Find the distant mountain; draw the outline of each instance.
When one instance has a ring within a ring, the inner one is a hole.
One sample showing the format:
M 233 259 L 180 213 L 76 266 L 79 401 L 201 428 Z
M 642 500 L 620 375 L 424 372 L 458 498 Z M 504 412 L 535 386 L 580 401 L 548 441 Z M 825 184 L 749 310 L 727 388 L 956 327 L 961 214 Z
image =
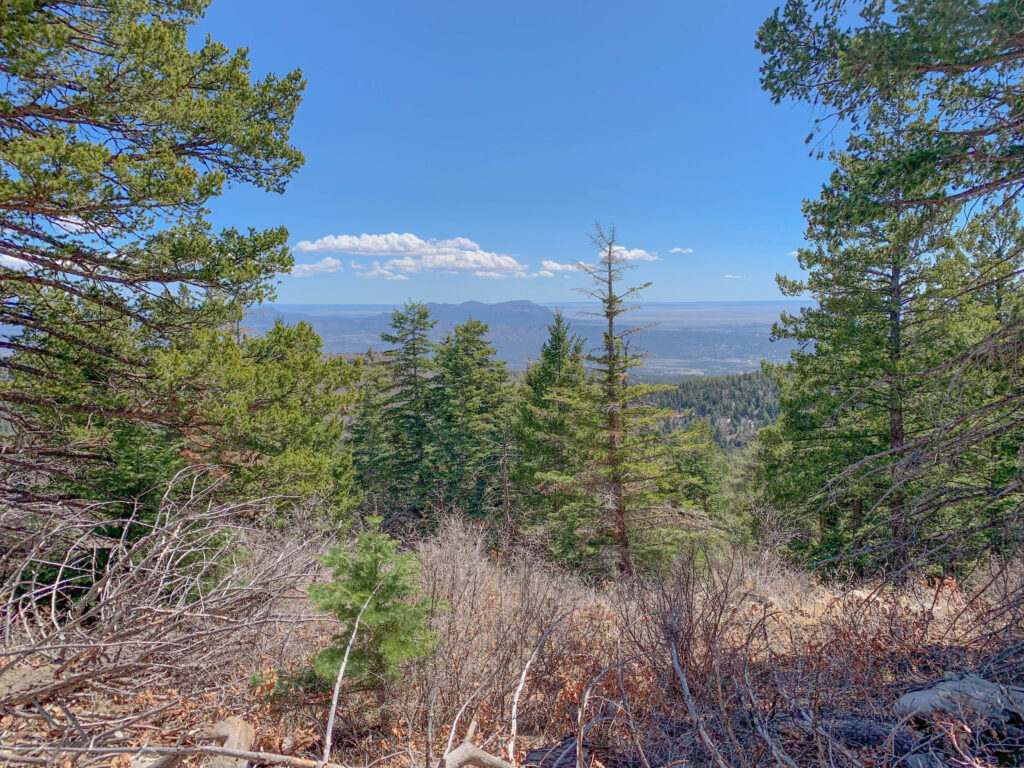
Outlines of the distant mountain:
M 434 340 L 439 340 L 456 326 L 472 317 L 489 325 L 491 339 L 501 360 L 505 360 L 514 369 L 523 367 L 528 358 L 534 357 L 547 336 L 547 326 L 553 318 L 553 311 L 527 300 L 520 300 L 489 304 L 471 300 L 460 304 L 428 303 L 432 316 L 437 322 L 431 335 Z M 316 305 L 306 308 L 301 305 L 267 305 L 251 309 L 245 319 L 245 325 L 251 333 L 263 333 L 278 319 L 290 324 L 302 321 L 309 322 L 322 337 L 325 351 L 329 353 L 349 353 L 386 348 L 379 335 L 389 328 L 390 308 L 378 306 L 364 308 L 357 305 L 338 305 L 332 313 L 326 305 Z
M 635 342 L 649 354 L 645 366 L 648 373 L 666 377 L 736 373 L 757 369 L 762 359 L 780 361 L 788 358 L 792 344 L 770 342 L 770 326 L 782 311 L 795 311 L 795 302 L 720 302 L 652 303 L 624 316 L 624 321 L 637 325 L 653 324 Z M 529 359 L 536 359 L 556 306 L 542 306 L 526 299 L 489 304 L 473 300 L 458 304 L 428 303 L 433 317 L 438 321 L 431 336 L 437 340 L 471 316 L 487 324 L 499 357 L 513 369 L 522 369 Z M 322 337 L 326 353 L 354 353 L 386 348 L 379 335 L 389 327 L 391 305 L 291 305 L 279 304 L 252 308 L 243 322 L 250 333 L 264 333 L 277 318 L 287 323 L 309 322 Z M 602 321 L 590 314 L 598 307 L 580 303 L 565 303 L 560 305 L 576 333 L 585 338 L 589 348 L 601 343 Z

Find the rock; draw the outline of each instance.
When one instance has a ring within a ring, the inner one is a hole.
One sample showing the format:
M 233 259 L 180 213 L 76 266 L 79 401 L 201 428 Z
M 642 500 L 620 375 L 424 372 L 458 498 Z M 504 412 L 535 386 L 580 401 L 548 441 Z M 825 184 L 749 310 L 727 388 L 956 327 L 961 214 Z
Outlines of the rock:
M 902 763 L 907 768 L 945 768 L 946 762 L 940 757 L 930 752 L 925 754 L 908 754 L 901 757 Z
M 898 727 L 897 723 L 883 721 L 862 717 L 846 717 L 823 722 L 821 726 L 829 735 L 847 746 L 855 748 L 882 746 L 890 742 L 895 754 L 901 755 L 912 751 L 915 745 L 913 737 L 905 730 Z
M 226 748 L 241 751 L 250 751 L 254 738 L 254 732 L 252 726 L 240 718 L 233 716 L 217 723 L 201 735 L 201 738 L 218 741 Z M 223 756 L 215 756 L 210 760 L 209 768 L 246 768 L 249 762 L 242 758 L 235 758 Z
M 576 764 L 576 741 L 574 737 L 568 737 L 558 744 L 550 745 L 528 751 L 523 761 L 523 766 L 529 766 L 537 768 L 570 768 Z
M 947 674 L 944 680 L 930 687 L 904 694 L 894 705 L 894 713 L 901 718 L 916 718 L 928 720 L 942 714 L 1001 723 L 1015 716 L 1020 719 L 1024 713 L 1024 687 L 1001 686 L 974 675 Z

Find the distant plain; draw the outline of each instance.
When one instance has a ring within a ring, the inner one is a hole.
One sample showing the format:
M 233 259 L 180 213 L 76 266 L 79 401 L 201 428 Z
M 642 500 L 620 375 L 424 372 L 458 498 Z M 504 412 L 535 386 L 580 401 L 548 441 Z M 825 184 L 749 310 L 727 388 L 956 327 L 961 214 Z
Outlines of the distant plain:
M 645 368 L 649 375 L 668 378 L 735 373 L 758 369 L 762 360 L 778 362 L 786 360 L 794 346 L 790 341 L 771 341 L 771 327 L 782 312 L 797 312 L 804 302 L 789 300 L 747 302 L 642 302 L 637 309 L 623 316 L 622 324 L 645 328 L 631 345 L 646 353 Z M 539 304 L 524 300 L 491 304 L 469 301 L 458 304 L 428 303 L 437 322 L 432 335 L 436 340 L 471 316 L 490 325 L 490 337 L 500 357 L 513 370 L 522 369 L 538 352 L 547 335 L 546 328 L 556 308 L 562 310 L 575 332 L 585 339 L 588 350 L 601 342 L 602 320 L 592 314 L 596 306 L 582 302 Z M 387 328 L 393 306 L 384 304 L 268 304 L 249 310 L 244 323 L 249 333 L 263 333 L 277 318 L 288 323 L 308 321 L 323 338 L 325 353 L 357 353 L 388 348 L 379 337 Z

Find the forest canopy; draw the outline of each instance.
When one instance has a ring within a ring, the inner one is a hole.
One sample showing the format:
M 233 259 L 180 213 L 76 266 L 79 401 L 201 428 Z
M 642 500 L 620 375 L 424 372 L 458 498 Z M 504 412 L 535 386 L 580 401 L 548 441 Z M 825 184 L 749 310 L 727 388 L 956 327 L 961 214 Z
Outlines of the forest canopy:
M 631 321 L 652 284 L 632 275 L 661 256 L 623 246 L 614 227 L 594 226 L 587 257 L 513 277 L 570 276 L 601 331 L 584 340 L 560 310 L 525 370 L 510 372 L 478 317 L 447 328 L 417 299 L 394 308 L 376 351 L 328 355 L 311 324 L 277 322 L 258 335 L 244 328 L 245 311 L 270 300 L 294 261 L 285 228 L 251 220 L 216 230 L 211 206 L 230 186 L 282 195 L 304 161 L 291 136 L 306 83 L 300 70 L 254 77 L 248 51 L 196 38 L 207 0 L 18 0 L 0 5 L 0 482 L 0 764 L 166 768 L 210 757 L 221 765 L 370 766 L 607 768 L 1021 765 L 1024 698 L 1024 221 L 1024 6 L 1020 2 L 785 0 L 755 36 L 767 99 L 808 104 L 817 122 L 808 142 L 829 168 L 818 195 L 803 202 L 804 236 L 791 275 L 776 275 L 778 292 L 801 302 L 772 325 L 771 338 L 793 344 L 791 358 L 750 373 L 655 384 L 644 377 L 644 327 Z M 463 239 L 428 242 L 408 235 L 447 258 L 461 248 L 478 260 L 511 259 Z M 335 258 L 320 267 L 353 280 Z M 398 280 L 394 261 L 371 271 Z M 480 280 L 512 275 L 475 269 Z

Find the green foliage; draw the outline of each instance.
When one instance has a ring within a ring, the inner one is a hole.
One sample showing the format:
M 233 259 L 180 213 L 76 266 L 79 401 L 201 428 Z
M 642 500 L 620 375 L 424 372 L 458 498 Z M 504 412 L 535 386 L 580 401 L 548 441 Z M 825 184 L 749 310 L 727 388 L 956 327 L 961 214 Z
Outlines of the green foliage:
M 838 167 L 818 200 L 805 204 L 809 246 L 798 253 L 807 281 L 779 280 L 785 293 L 809 291 L 819 303 L 798 317 L 783 317 L 775 333 L 801 342 L 792 364 L 782 371 L 782 415 L 777 426 L 761 431 L 762 471 L 772 501 L 817 512 L 805 527 L 801 544 L 812 557 L 859 555 L 863 569 L 909 567 L 920 556 L 950 570 L 991 546 L 1002 551 L 1020 535 L 1019 458 L 1010 458 L 1021 444 L 1020 392 L 1021 314 L 1012 296 L 1019 288 L 1021 233 L 1010 208 L 1024 178 L 1024 157 L 1019 150 L 1024 51 L 1015 33 L 1024 18 L 1018 3 L 903 0 L 894 3 L 790 0 L 762 26 L 758 44 L 766 56 L 762 82 L 776 100 L 788 97 L 809 101 L 853 127 L 844 153 L 833 157 Z M 989 211 L 973 203 L 994 200 Z
M 391 390 L 390 380 L 380 357 L 369 351 L 363 358 L 362 373 L 357 386 L 357 399 L 353 410 L 354 416 L 349 433 L 349 440 L 356 482 L 361 492 L 363 507 L 375 515 L 387 508 L 390 503 L 387 493 L 395 481 L 393 466 L 395 459 L 392 453 L 395 449 L 394 424 L 388 412 L 387 405 Z
M 232 52 L 212 39 L 190 51 L 186 37 L 207 6 L 200 0 L 93 2 L 7 2 L 0 11 L 0 66 L 7 76 L 0 106 L 0 325 L 8 355 L 0 358 L 0 369 L 12 374 L 0 395 L 0 417 L 11 426 L 0 453 L 8 499 L 23 506 L 69 498 L 129 498 L 160 477 L 159 465 L 180 466 L 173 447 L 188 426 L 182 413 L 167 406 L 167 390 L 154 366 L 168 347 L 194 344 L 193 333 L 222 327 L 240 317 L 241 307 L 273 296 L 273 277 L 291 266 L 284 229 L 214 232 L 204 219 L 208 202 L 232 182 L 279 192 L 303 160 L 287 139 L 303 85 L 299 72 L 252 81 L 246 51 Z
M 344 418 L 354 400 L 353 386 L 360 371 L 340 357 L 324 358 L 320 339 L 306 322 L 289 327 L 278 322 L 264 336 L 237 340 L 226 332 L 210 331 L 197 334 L 190 346 L 179 345 L 160 352 L 154 362 L 156 374 L 173 408 L 183 416 L 186 455 L 194 462 L 221 466 L 230 470 L 222 492 L 234 498 L 255 498 L 273 494 L 284 497 L 278 506 L 283 509 L 300 499 L 313 497 L 328 505 L 339 520 L 355 505 L 351 456 L 343 441 Z
M 384 534 L 364 532 L 358 534 L 354 547 L 338 547 L 320 559 L 321 563 L 333 570 L 333 580 L 329 583 L 311 585 L 309 595 L 318 610 L 334 614 L 344 625 L 343 631 L 334 636 L 332 644 L 313 657 L 313 668 L 322 681 L 335 681 L 360 613 L 358 629 L 346 669 L 347 690 L 376 688 L 394 678 L 403 662 L 429 655 L 436 641 L 436 635 L 428 626 L 429 600 L 417 597 L 419 566 L 415 553 L 398 553 L 399 542 Z
M 665 441 L 674 469 L 671 478 L 671 485 L 665 487 L 665 492 L 682 501 L 687 508 L 697 510 L 708 519 L 720 519 L 724 516 L 723 501 L 724 485 L 728 467 L 724 456 L 713 436 L 712 427 L 705 421 L 696 421 L 682 429 L 675 429 L 667 433 Z
M 921 199 L 931 193 L 935 181 L 913 173 L 890 177 L 881 188 L 868 192 L 872 169 L 903 150 L 903 133 L 915 131 L 927 117 L 902 102 L 894 108 L 876 107 L 871 135 L 851 141 L 850 151 L 836 156 L 837 168 L 819 200 L 805 203 L 808 246 L 798 252 L 799 263 L 809 276 L 804 280 L 778 279 L 784 295 L 809 294 L 816 304 L 797 315 L 784 314 L 773 330 L 775 337 L 793 339 L 799 344 L 782 378 L 778 438 L 791 444 L 783 466 L 772 464 L 766 475 L 770 501 L 779 506 L 814 511 L 816 530 L 809 531 L 813 557 L 829 557 L 880 543 L 891 544 L 889 566 L 905 564 L 918 531 L 911 529 L 907 508 L 920 486 L 902 475 L 893 460 L 909 436 L 925 428 L 936 409 L 935 376 L 930 373 L 933 344 L 943 335 L 931 310 L 936 255 L 948 241 L 950 219 L 939 210 L 906 204 L 897 209 L 884 206 L 881 198 Z M 870 468 L 860 465 L 873 456 Z
M 549 337 L 541 348 L 538 360 L 527 367 L 519 383 L 514 404 L 513 434 L 517 451 L 513 472 L 514 481 L 521 490 L 522 502 L 534 520 L 542 520 L 555 513 L 566 501 L 565 494 L 546 487 L 542 484 L 543 473 L 555 473 L 560 476 L 571 475 L 583 467 L 587 446 L 595 436 L 585 432 L 585 425 L 577 420 L 570 404 L 581 400 L 589 384 L 589 375 L 585 367 L 582 340 L 572 334 L 563 314 L 558 310 L 552 324 L 548 325 Z
M 736 448 L 748 445 L 754 440 L 759 429 L 774 422 L 779 412 L 779 390 L 775 379 L 760 371 L 718 376 L 696 377 L 684 380 L 672 388 L 654 393 L 650 399 L 653 404 L 673 410 L 676 415 L 666 422 L 665 428 L 670 431 L 702 420 L 708 423 L 715 442 L 723 448 Z
M 431 341 L 428 334 L 435 324 L 426 305 L 411 302 L 392 314 L 392 331 L 381 336 L 392 348 L 381 356 L 369 355 L 352 433 L 358 484 L 366 493 L 364 508 L 379 512 L 456 508 L 470 515 L 485 516 L 510 502 L 506 479 L 508 453 L 507 374 L 503 363 L 494 359 L 495 350 L 486 337 L 488 326 L 471 318 L 447 334 L 438 345 Z
M 581 468 L 540 474 L 547 488 L 566 499 L 549 517 L 553 550 L 557 556 L 598 572 L 609 570 L 608 555 L 613 552 L 613 569 L 628 576 L 640 567 L 656 567 L 676 554 L 696 516 L 685 498 L 686 476 L 679 473 L 680 463 L 689 464 L 680 439 L 663 437 L 659 424 L 672 414 L 648 404 L 652 394 L 667 388 L 629 381 L 629 370 L 642 364 L 642 356 L 629 346 L 639 329 L 618 325 L 619 318 L 630 308 L 626 302 L 647 284 L 623 289 L 619 285 L 627 267 L 613 233 L 607 235 L 599 229 L 593 241 L 602 251 L 597 265 L 579 264 L 592 279 L 595 287 L 582 291 L 600 304 L 607 326 L 600 349 L 584 357 L 592 372 L 586 383 L 575 390 L 555 390 L 551 397 L 569 412 L 583 460 Z
M 502 404 L 506 397 L 507 375 L 504 364 L 494 359 L 495 349 L 486 339 L 487 325 L 471 318 L 447 335 L 437 347 L 435 356 L 438 401 L 434 437 L 439 503 L 443 506 L 453 506 L 471 515 L 482 516 L 496 505 L 491 490 L 497 486 L 500 467 L 499 456 L 503 430 Z
M 436 345 L 429 338 L 429 332 L 437 322 L 430 318 L 429 308 L 422 303 L 408 302 L 403 309 L 392 312 L 391 332 L 382 334 L 381 338 L 392 347 L 380 360 L 381 379 L 388 388 L 382 402 L 390 430 L 387 436 L 391 444 L 378 459 L 384 482 L 379 491 L 396 509 L 408 506 L 424 508 L 433 489 L 434 435 L 437 401 L 436 367 L 432 355 Z
M 816 131 L 830 132 L 837 120 L 852 124 L 855 134 L 871 128 L 873 106 L 901 102 L 910 93 L 935 119 L 923 130 L 906 134 L 904 150 L 872 168 L 870 177 L 881 182 L 892 174 L 902 177 L 919 172 L 939 177 L 939 183 L 927 194 L 930 200 L 961 206 L 970 200 L 1004 191 L 1014 193 L 1024 176 L 1024 164 L 1019 125 L 1024 109 L 1018 93 L 1024 70 L 1024 50 L 1018 32 L 1024 25 L 1024 7 L 1015 2 L 966 0 L 787 0 L 760 28 L 756 45 L 766 57 L 761 68 L 763 86 L 776 101 L 790 97 L 813 104 L 827 116 L 816 121 Z

